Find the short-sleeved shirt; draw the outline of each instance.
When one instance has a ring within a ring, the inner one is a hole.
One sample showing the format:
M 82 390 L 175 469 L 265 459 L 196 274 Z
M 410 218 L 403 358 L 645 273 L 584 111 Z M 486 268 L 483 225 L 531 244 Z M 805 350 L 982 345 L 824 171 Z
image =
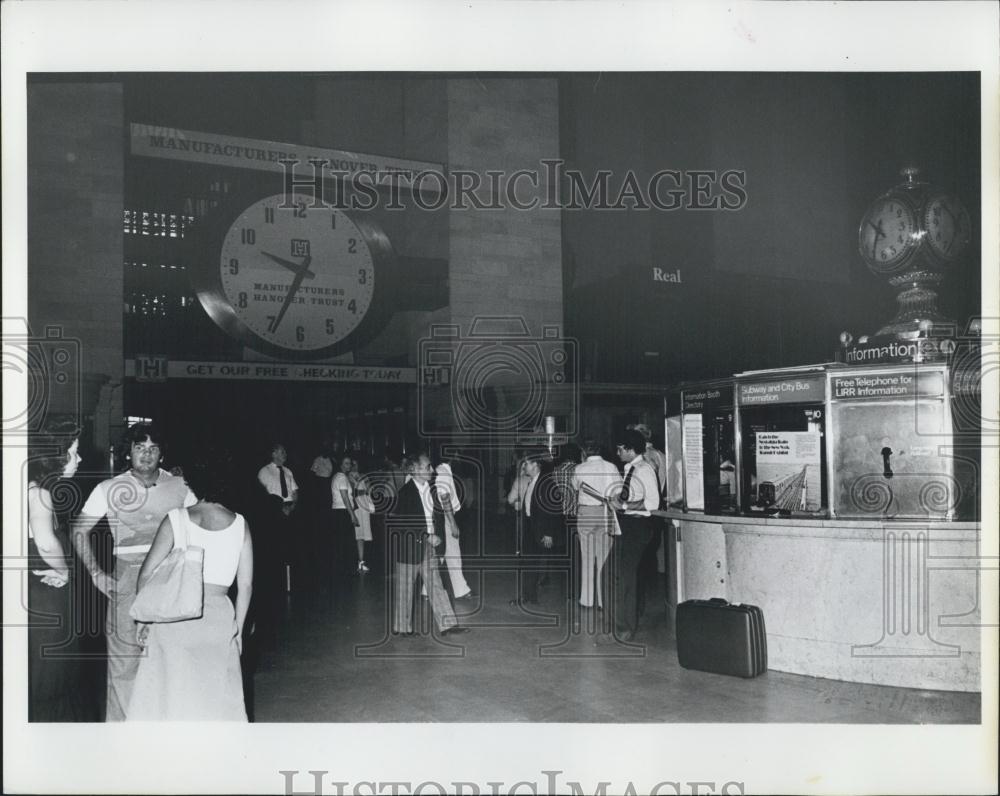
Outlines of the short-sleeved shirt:
M 654 468 L 659 487 L 659 492 L 661 496 L 665 495 L 666 491 L 667 467 L 665 454 L 648 443 L 648 446 L 642 457 Z
M 621 493 L 622 477 L 615 465 L 598 455 L 591 455 L 582 463 L 575 468 L 572 479 L 572 483 L 578 494 L 579 505 L 589 507 L 603 506 L 602 502 L 588 493 L 583 488 L 583 484 L 587 484 L 593 491 L 606 498 L 616 497 Z
M 81 515 L 96 518 L 107 517 L 113 535 L 115 555 L 144 554 L 148 552 L 160 523 L 170 510 L 193 505 L 198 501 L 183 479 L 160 468 L 156 483 L 148 488 L 129 471 L 101 482 L 92 491 L 81 511 Z
M 349 499 L 354 500 L 354 488 L 346 474 L 342 472 L 338 472 L 333 477 L 331 484 L 332 501 L 331 505 L 333 509 L 348 509 L 344 502 L 341 492 L 342 490 L 347 492 Z
M 643 500 L 643 508 L 625 510 L 625 515 L 651 517 L 651 511 L 659 509 L 659 484 L 653 467 L 641 455 L 625 466 L 625 479 L 629 480 L 629 502 Z M 632 473 L 632 478 L 628 479 L 630 469 Z

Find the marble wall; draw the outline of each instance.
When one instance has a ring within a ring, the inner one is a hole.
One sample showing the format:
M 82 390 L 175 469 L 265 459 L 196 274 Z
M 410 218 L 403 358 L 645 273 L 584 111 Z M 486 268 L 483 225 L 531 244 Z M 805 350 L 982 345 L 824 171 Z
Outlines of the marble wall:
M 769 669 L 841 680 L 914 688 L 980 692 L 980 630 L 978 527 L 967 523 L 899 523 L 766 520 L 708 517 L 703 521 L 682 519 L 683 598 L 723 597 L 731 602 L 760 605 L 767 626 Z

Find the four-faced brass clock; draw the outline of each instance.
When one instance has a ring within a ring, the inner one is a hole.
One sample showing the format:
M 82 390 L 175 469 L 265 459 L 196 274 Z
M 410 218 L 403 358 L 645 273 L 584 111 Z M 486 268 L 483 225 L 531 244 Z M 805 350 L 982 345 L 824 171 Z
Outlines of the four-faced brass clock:
M 957 259 L 964 251 L 971 239 L 971 221 L 967 210 L 957 198 L 951 195 L 939 194 L 931 197 L 926 203 L 922 220 L 927 242 L 933 253 L 943 260 L 949 261 Z
M 910 257 L 917 242 L 917 225 L 914 211 L 902 197 L 883 197 L 873 203 L 863 217 L 859 231 L 859 250 L 869 267 L 881 273 L 891 273 L 903 266 Z
M 288 204 L 283 193 L 260 199 L 244 209 L 224 228 L 217 259 L 209 262 L 198 289 L 199 300 L 213 320 L 228 333 L 253 349 L 278 357 L 297 359 L 324 359 L 351 347 L 376 302 L 376 291 L 394 255 L 386 237 L 372 222 L 332 207 L 314 206 L 303 196 Z

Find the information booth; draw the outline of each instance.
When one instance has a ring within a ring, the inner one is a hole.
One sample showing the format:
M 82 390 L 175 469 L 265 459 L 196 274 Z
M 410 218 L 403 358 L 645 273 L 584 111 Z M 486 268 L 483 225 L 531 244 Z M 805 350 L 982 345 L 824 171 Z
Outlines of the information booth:
M 974 511 L 978 490 L 977 439 L 962 431 L 974 399 L 948 361 L 860 366 L 839 363 L 739 373 L 730 379 L 677 386 L 665 396 L 668 465 L 682 469 L 661 516 L 668 520 L 673 606 L 684 600 L 717 598 L 761 606 L 766 621 L 770 669 L 821 677 L 896 686 L 975 692 L 980 690 L 980 529 Z M 736 488 L 726 488 L 728 471 Z

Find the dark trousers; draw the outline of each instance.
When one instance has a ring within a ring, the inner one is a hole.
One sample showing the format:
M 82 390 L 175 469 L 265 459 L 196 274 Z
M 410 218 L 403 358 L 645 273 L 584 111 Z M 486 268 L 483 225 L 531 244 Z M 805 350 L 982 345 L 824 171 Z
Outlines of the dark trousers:
M 260 522 L 254 526 L 260 530 L 254 534 L 254 580 L 252 606 L 253 620 L 256 624 L 258 632 L 264 635 L 273 634 L 277 625 L 285 589 L 285 563 L 288 558 L 290 535 L 290 520 L 282 510 L 282 499 L 271 496 L 265 499 L 260 507 Z
M 538 595 L 539 583 L 545 571 L 537 567 L 537 564 L 525 563 L 521 570 L 521 584 L 519 597 L 522 602 L 538 603 Z M 537 541 L 531 533 L 526 531 L 522 541 L 522 558 L 535 559 L 549 552 Z
M 355 540 L 355 527 L 352 522 L 350 512 L 346 509 L 332 509 L 333 522 L 334 554 L 335 558 L 333 564 L 335 574 L 341 577 L 354 574 L 357 570 L 357 564 L 358 560 Z
M 650 523 L 651 528 L 650 539 L 643 552 L 640 561 L 638 571 L 638 582 L 637 601 L 638 613 L 640 617 L 644 615 L 648 597 L 656 590 L 658 578 L 657 563 L 657 552 L 661 544 L 663 535 L 661 522 L 651 518 Z
M 519 598 L 523 602 L 538 603 L 539 588 L 549 575 L 560 569 L 565 568 L 565 551 L 562 544 L 562 537 L 553 529 L 550 534 L 553 540 L 553 547 L 546 548 L 541 543 L 538 529 L 531 529 L 530 519 L 524 517 L 524 532 L 522 538 L 522 559 L 527 558 L 521 569 L 521 586 Z M 564 520 L 560 516 L 558 528 L 564 527 Z
M 610 569 L 612 583 L 610 589 L 606 589 L 605 595 L 613 589 L 613 607 L 615 631 L 618 635 L 636 631 L 638 627 L 638 584 L 639 566 L 653 533 L 653 519 L 645 517 L 619 514 L 618 519 L 622 534 L 615 539 L 611 554 L 613 566 L 604 568 L 605 582 Z

